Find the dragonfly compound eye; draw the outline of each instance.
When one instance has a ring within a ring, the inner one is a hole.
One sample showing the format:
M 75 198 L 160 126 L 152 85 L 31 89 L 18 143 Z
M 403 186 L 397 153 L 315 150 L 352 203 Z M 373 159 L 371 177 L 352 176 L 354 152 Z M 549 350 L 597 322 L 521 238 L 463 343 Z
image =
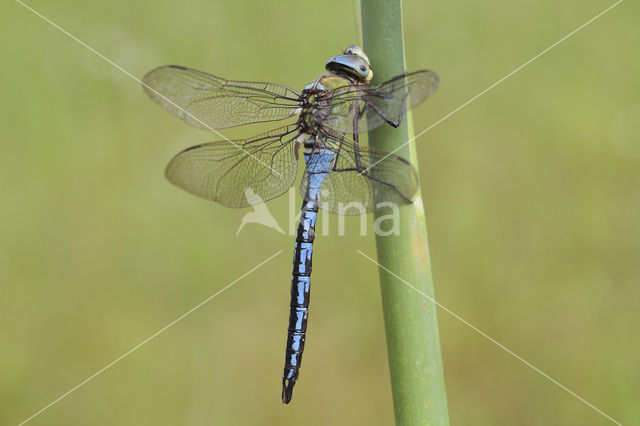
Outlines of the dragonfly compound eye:
M 326 64 L 326 69 L 338 75 L 351 78 L 361 82 L 367 82 L 371 80 L 373 74 L 367 61 L 358 55 L 344 54 L 331 58 Z

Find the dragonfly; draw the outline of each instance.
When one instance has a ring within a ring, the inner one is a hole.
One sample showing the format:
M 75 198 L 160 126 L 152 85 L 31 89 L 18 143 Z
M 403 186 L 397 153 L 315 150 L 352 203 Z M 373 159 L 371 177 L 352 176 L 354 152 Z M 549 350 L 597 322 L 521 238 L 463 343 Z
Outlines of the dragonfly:
M 214 131 L 253 123 L 289 120 L 288 124 L 248 139 L 215 141 L 190 147 L 177 154 L 168 164 L 165 174 L 170 182 L 192 194 L 234 208 L 246 207 L 273 199 L 283 194 L 295 183 L 301 150 L 305 165 L 300 190 L 303 200 L 294 248 L 289 317 L 281 397 L 282 403 L 289 404 L 299 374 L 306 337 L 310 295 L 310 280 L 316 219 L 320 209 L 342 215 L 360 214 L 373 211 L 381 200 L 398 204 L 411 203 L 419 185 L 417 172 L 405 158 L 359 144 L 359 134 L 385 124 L 398 127 L 406 111 L 422 102 L 436 90 L 439 81 L 436 72 L 425 70 L 401 74 L 383 83 L 372 84 L 373 71 L 367 55 L 357 46 L 349 46 L 343 53 L 327 60 L 324 72 L 300 91 L 276 83 L 230 80 L 178 65 L 161 66 L 147 73 L 142 80 L 144 90 L 151 99 L 167 111 L 195 127 Z

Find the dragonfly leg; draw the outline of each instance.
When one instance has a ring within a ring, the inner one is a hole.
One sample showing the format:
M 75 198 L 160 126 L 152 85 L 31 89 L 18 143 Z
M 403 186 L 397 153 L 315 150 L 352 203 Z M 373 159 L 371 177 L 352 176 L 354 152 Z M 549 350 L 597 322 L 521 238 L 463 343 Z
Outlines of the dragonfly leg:
M 373 103 L 366 99 L 363 101 L 386 122 L 392 126 L 396 128 L 400 125 L 404 114 L 404 109 L 400 109 L 400 114 L 397 121 L 392 119 L 389 117 Z M 407 99 L 408 94 L 403 98 L 403 103 L 405 103 Z
M 356 101 L 356 103 L 352 104 L 350 108 L 350 113 L 353 117 L 352 126 L 353 130 L 352 135 L 353 133 L 353 140 L 357 143 L 359 142 L 358 137 L 359 132 L 358 127 L 358 123 L 364 114 L 364 110 L 361 110 L 359 105 Z M 352 109 L 355 108 L 355 111 Z
M 335 165 L 332 171 L 335 172 L 349 172 L 347 171 L 357 172 L 370 180 L 387 186 L 395 190 L 406 202 L 411 204 L 414 202 L 412 199 L 408 198 L 398 189 L 397 185 L 388 182 L 378 178 L 367 172 L 367 169 L 359 167 L 349 168 L 335 168 Z
M 356 163 L 356 169 L 359 171 L 364 169 L 361 162 L 361 157 L 359 149 L 359 145 L 357 137 L 358 133 L 357 132 L 358 127 L 357 126 L 357 118 L 355 118 L 353 123 L 354 129 L 355 142 L 354 146 L 355 152 L 354 156 Z M 340 140 L 338 144 L 338 149 L 334 151 L 335 153 L 335 159 L 331 171 L 351 171 L 351 169 L 338 169 L 337 166 L 341 154 L 342 148 L 342 141 Z
M 355 151 L 356 168 L 362 168 L 361 159 L 360 153 L 358 148 L 359 146 L 358 136 L 359 132 L 358 127 L 358 122 L 364 113 L 364 110 L 360 110 L 359 104 L 355 103 L 355 108 L 357 109 L 355 112 L 353 122 L 353 140 L 355 141 L 355 145 L 356 153 Z M 337 165 L 337 159 L 336 162 Z

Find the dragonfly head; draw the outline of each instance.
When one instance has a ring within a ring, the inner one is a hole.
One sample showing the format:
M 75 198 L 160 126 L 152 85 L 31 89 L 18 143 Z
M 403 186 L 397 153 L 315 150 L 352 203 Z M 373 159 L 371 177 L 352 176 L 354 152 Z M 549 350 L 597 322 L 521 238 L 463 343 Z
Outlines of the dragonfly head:
M 342 55 L 339 55 L 332 58 L 327 62 L 325 68 L 329 71 L 340 76 L 347 77 L 362 82 L 369 82 L 373 76 L 373 72 L 368 58 L 361 48 L 355 45 L 347 48 Z

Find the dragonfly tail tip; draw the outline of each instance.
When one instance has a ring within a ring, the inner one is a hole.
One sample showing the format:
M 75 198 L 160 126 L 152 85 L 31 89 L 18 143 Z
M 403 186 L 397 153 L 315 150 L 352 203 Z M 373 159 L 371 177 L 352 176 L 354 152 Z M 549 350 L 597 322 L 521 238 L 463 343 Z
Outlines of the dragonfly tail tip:
M 291 380 L 283 379 L 282 396 L 282 403 L 287 404 L 291 401 L 292 397 L 293 388 L 295 384 L 295 380 Z

